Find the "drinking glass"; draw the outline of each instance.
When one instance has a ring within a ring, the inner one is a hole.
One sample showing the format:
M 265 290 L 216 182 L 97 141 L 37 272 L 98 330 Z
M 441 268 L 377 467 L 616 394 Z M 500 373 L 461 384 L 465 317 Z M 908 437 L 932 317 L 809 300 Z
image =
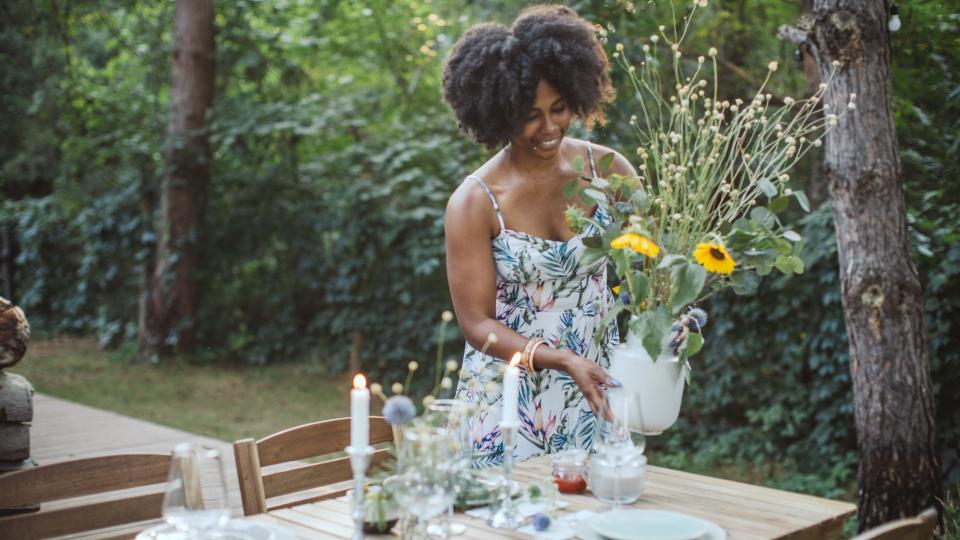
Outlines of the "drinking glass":
M 448 511 L 454 501 L 453 482 L 460 460 L 457 456 L 459 442 L 447 429 L 431 426 L 429 420 L 409 427 L 404 433 L 404 440 L 400 450 L 398 475 L 392 478 L 389 487 L 396 495 L 397 500 L 404 512 L 401 538 L 422 539 L 429 537 L 427 526 L 430 520 Z
M 165 521 L 185 534 L 222 529 L 230 519 L 230 514 L 222 456 L 218 450 L 205 447 L 191 443 L 180 443 L 173 448 L 171 465 L 165 490 L 162 511 Z
M 453 438 L 457 447 L 454 457 L 451 461 L 452 473 L 458 476 L 469 472 L 470 464 L 472 457 L 472 439 L 469 427 L 470 415 L 470 406 L 465 401 L 454 399 L 436 399 L 427 408 L 427 419 L 433 425 L 440 428 L 446 428 Z M 446 513 L 440 514 L 435 522 L 428 525 L 428 531 L 431 536 L 443 538 L 464 534 L 467 530 L 464 525 L 452 521 L 453 511 L 452 503 Z M 455 500 L 461 487 L 459 483 L 454 483 L 453 487 Z

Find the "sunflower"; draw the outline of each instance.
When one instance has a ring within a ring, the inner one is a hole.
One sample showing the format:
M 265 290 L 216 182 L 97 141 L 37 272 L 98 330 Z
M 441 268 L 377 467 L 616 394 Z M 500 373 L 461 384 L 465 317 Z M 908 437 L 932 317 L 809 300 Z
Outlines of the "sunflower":
M 693 253 L 694 259 L 706 269 L 711 272 L 719 274 L 731 274 L 736 264 L 725 248 L 723 244 L 717 243 L 699 243 Z
M 625 249 L 629 248 L 638 253 L 644 254 L 648 257 L 654 258 L 658 256 L 660 250 L 659 246 L 647 237 L 643 235 L 635 233 L 627 233 L 618 237 L 611 241 L 610 246 L 614 249 Z

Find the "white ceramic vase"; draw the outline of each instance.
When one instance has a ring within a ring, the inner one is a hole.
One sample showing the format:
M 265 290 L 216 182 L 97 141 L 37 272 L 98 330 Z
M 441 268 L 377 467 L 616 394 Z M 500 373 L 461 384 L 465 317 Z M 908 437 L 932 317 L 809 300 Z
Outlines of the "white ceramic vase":
M 671 355 L 663 354 L 654 362 L 639 340 L 629 335 L 627 341 L 615 347 L 612 356 L 609 374 L 620 382 L 634 398 L 634 403 L 640 405 L 632 407 L 628 422 L 631 431 L 652 435 L 660 434 L 674 424 L 678 417 L 686 379 L 685 364 Z

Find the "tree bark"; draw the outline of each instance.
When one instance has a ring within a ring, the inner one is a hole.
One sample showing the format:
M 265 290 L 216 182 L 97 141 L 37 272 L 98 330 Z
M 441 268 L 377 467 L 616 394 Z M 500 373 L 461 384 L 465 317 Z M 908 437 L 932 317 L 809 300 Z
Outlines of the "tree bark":
M 822 81 L 830 80 L 833 60 L 841 63 L 823 98 L 834 114 L 847 105 L 851 92 L 857 95 L 857 109 L 850 112 L 826 138 L 825 163 L 836 226 L 843 305 L 850 345 L 851 373 L 859 455 L 859 524 L 861 531 L 895 519 L 918 514 L 923 508 L 935 505 L 943 490 L 935 447 L 934 402 L 930 376 L 921 282 L 911 254 L 905 221 L 906 211 L 892 110 L 892 88 L 890 76 L 890 38 L 887 28 L 887 7 L 883 0 L 814 0 L 814 26 L 809 38 L 816 49 Z
M 157 220 L 156 248 L 145 296 L 140 339 L 141 353 L 162 356 L 171 352 L 191 352 L 196 346 L 198 242 L 201 236 L 207 186 L 210 174 L 210 150 L 206 130 L 206 114 L 213 102 L 215 49 L 214 34 L 214 0 L 177 0 L 175 6 L 175 23 L 170 102 L 170 118 L 165 156 L 166 170 L 161 181 L 159 214 Z

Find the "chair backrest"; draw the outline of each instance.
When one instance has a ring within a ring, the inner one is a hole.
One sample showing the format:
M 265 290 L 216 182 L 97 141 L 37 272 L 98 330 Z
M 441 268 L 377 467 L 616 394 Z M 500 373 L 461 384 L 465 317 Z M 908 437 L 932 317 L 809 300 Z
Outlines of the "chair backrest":
M 94 530 L 158 518 L 162 516 L 162 502 L 171 459 L 169 454 L 144 453 L 100 456 L 53 463 L 0 476 L 0 508 L 16 508 L 40 505 L 40 512 L 19 514 L 0 517 L 0 538 L 44 538 Z M 120 491 L 135 488 L 134 493 Z
M 938 515 L 936 509 L 928 508 L 915 517 L 906 518 L 890 522 L 866 531 L 857 536 L 852 540 L 931 540 L 938 522 Z
M 256 441 L 248 438 L 233 443 L 244 513 L 249 515 L 330 498 L 342 495 L 349 488 L 343 487 L 335 489 L 330 485 L 353 479 L 349 457 L 339 457 L 315 463 L 300 464 L 277 471 L 265 472 L 262 468 L 342 452 L 349 443 L 350 435 L 350 418 L 340 418 L 297 426 L 268 436 Z M 394 441 L 392 427 L 382 416 L 372 416 L 370 420 L 369 440 L 371 445 Z M 267 499 L 322 487 L 331 487 L 321 493 L 316 492 L 300 498 L 285 497 L 282 502 L 268 505 Z M 371 459 L 371 469 L 392 457 L 389 449 L 380 449 L 375 451 Z

